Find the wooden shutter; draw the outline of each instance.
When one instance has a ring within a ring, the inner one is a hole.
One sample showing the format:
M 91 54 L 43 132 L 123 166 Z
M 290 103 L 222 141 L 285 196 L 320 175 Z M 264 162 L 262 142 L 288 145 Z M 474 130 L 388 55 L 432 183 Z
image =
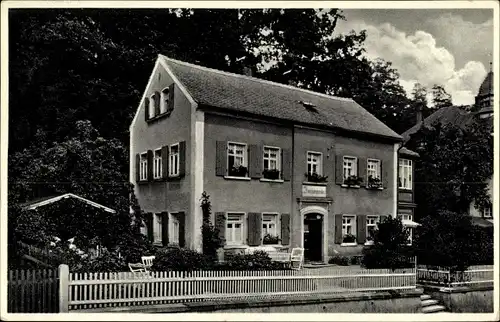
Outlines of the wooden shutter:
M 257 246 L 261 245 L 262 236 L 261 238 L 262 230 L 262 214 L 260 213 L 248 213 L 248 228 L 247 232 L 248 238 L 248 245 L 251 246 Z
M 136 155 L 135 162 L 135 166 L 136 182 L 139 182 L 140 180 L 140 155 L 138 152 Z
M 152 181 L 153 179 L 153 152 L 152 150 L 148 150 L 147 153 L 147 179 L 148 181 Z
M 185 247 L 185 214 L 184 212 L 180 212 L 176 214 L 179 222 L 179 247 Z
M 169 219 L 168 212 L 163 212 L 161 213 L 162 217 L 162 244 L 163 246 L 167 246 L 169 242 L 169 235 L 168 237 L 169 229 Z
M 357 225 L 357 243 L 360 244 L 364 244 L 366 241 L 366 215 L 357 215 L 356 218 L 357 222 L 356 227 Z
M 144 100 L 144 109 L 145 121 L 148 121 L 149 117 L 149 108 L 150 102 L 148 97 L 147 96 Z
M 336 184 L 343 184 L 344 180 L 343 175 L 343 156 L 341 155 L 336 155 L 335 158 L 335 180 Z
M 179 143 L 179 176 L 181 177 L 185 176 L 186 172 L 186 142 L 184 141 L 180 142 Z
M 174 108 L 174 83 L 173 83 L 169 85 L 169 89 L 168 96 L 169 94 L 168 100 L 167 111 L 172 111 Z
M 360 185 L 363 186 L 365 186 L 368 181 L 367 174 L 367 159 L 365 158 L 358 158 L 357 161 L 358 172 L 358 176 L 362 178 L 363 180 Z
M 343 215 L 341 214 L 336 214 L 335 217 L 334 221 L 335 223 L 335 234 L 334 239 L 336 244 L 341 244 L 343 239 L 342 232 L 342 219 Z
M 262 146 L 256 145 L 249 145 L 249 163 L 248 161 L 249 169 L 249 174 L 251 178 L 261 178 L 262 174 L 263 166 L 263 153 Z
M 163 179 L 167 179 L 168 178 L 169 156 L 169 146 L 163 146 L 161 151 L 162 155 L 162 177 Z
M 145 218 L 145 222 L 147 231 L 147 237 L 148 239 L 151 243 L 154 242 L 153 220 L 153 214 L 151 213 L 146 213 L 144 214 Z
M 154 103 L 155 116 L 160 114 L 161 94 L 157 91 L 155 91 L 153 95 Z
M 223 240 L 225 245 L 225 237 L 226 221 L 226 217 L 224 212 L 216 212 L 215 215 L 215 226 L 219 233 L 219 238 L 220 238 Z
M 216 144 L 216 176 L 225 176 L 227 173 L 227 142 L 225 141 L 217 141 Z
M 388 188 L 389 186 L 389 178 L 388 171 L 390 167 L 384 166 L 384 163 L 381 159 L 380 164 L 380 166 L 381 180 L 383 184 L 383 188 Z M 397 187 L 394 188 L 397 189 Z
M 291 159 L 290 150 L 288 149 L 283 149 L 281 150 L 282 172 L 282 179 L 285 181 L 290 181 L 291 177 Z
M 290 214 L 285 213 L 287 214 L 281 214 L 281 244 L 284 245 L 289 245 L 290 243 Z

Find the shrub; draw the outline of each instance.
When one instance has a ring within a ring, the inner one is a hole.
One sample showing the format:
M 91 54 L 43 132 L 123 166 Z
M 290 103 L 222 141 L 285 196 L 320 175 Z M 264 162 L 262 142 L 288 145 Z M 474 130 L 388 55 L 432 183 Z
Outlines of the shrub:
M 399 217 L 395 218 L 388 216 L 382 222 L 378 223 L 378 228 L 375 232 L 373 245 L 365 247 L 363 250 L 363 257 L 361 262 L 362 266 L 369 269 L 374 268 L 389 268 L 393 270 L 400 268 L 413 267 L 413 251 L 412 247 L 407 245 L 409 238 L 409 232 L 403 227 L 401 219 Z
M 184 271 L 203 270 L 210 269 L 212 265 L 209 259 L 204 255 L 198 252 L 189 249 L 179 248 L 170 248 L 166 249 L 162 249 L 157 252 L 155 260 L 153 262 L 152 270 L 157 271 Z
M 339 255 L 335 255 L 329 259 L 329 264 L 334 264 L 342 266 L 349 266 L 350 262 L 349 257 Z
M 211 203 L 209 199 L 209 195 L 205 192 L 202 192 L 201 205 L 203 216 L 202 234 L 203 252 L 211 261 L 215 262 L 217 255 L 217 250 L 224 245 L 224 240 L 219 235 L 219 230 L 212 224 L 210 220 L 211 214 Z
M 98 257 L 87 259 L 89 258 L 83 258 L 79 261 L 70 265 L 70 270 L 76 272 L 120 272 L 129 271 L 127 263 L 123 257 L 119 256 L 117 251 L 108 252 L 104 250 Z
M 421 226 L 416 229 L 414 243 L 417 253 L 418 259 L 420 264 L 443 267 L 451 271 L 461 271 L 465 270 L 477 260 L 478 256 L 476 249 L 477 244 L 470 216 L 464 213 L 459 213 L 443 210 L 434 215 L 428 216 L 421 220 Z
M 267 253 L 263 251 L 257 251 L 252 254 L 248 254 L 242 255 L 239 254 L 231 256 L 229 260 L 223 263 L 217 264 L 215 268 L 219 270 L 280 270 L 285 269 L 285 265 L 282 263 L 272 261 Z

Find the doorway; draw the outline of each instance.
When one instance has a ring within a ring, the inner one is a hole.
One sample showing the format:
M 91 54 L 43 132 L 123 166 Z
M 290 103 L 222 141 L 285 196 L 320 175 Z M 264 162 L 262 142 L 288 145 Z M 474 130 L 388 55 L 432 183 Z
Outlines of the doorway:
M 322 249 L 323 245 L 322 241 L 323 231 L 323 216 L 320 214 L 312 213 L 304 216 L 304 257 L 306 261 L 311 262 L 317 262 L 322 261 Z

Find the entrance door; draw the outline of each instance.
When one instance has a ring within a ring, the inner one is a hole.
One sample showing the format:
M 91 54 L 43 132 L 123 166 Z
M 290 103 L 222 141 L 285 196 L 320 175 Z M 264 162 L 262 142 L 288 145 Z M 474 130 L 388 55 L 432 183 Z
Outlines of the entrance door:
M 317 214 L 309 214 L 304 216 L 304 254 L 305 260 L 310 261 L 322 261 L 322 227 L 323 219 L 321 215 Z

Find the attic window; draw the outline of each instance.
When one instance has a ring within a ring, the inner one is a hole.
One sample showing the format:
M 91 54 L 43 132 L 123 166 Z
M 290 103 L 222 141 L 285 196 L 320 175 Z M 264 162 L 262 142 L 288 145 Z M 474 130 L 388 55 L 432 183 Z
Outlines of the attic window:
M 300 101 L 301 104 L 308 109 L 315 111 L 316 111 L 316 110 L 315 106 L 316 107 L 313 103 L 305 101 Z

